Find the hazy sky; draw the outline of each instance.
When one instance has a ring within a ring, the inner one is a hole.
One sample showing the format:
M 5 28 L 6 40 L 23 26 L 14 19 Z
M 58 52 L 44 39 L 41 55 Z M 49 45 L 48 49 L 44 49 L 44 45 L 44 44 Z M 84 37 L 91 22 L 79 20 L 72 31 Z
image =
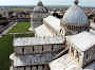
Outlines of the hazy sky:
M 1 6 L 4 5 L 26 5 L 24 6 L 36 5 L 39 0 L 0 0 L 0 4 Z M 41 0 L 44 4 L 45 5 L 69 5 L 73 4 L 73 1 L 75 0 Z M 78 0 L 80 1 L 80 5 L 85 6 L 94 6 L 95 8 L 95 0 Z

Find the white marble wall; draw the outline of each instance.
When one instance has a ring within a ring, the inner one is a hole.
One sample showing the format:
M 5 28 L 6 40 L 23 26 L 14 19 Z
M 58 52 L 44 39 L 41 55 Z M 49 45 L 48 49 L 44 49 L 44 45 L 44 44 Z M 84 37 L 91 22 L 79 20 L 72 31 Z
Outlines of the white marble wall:
M 65 47 L 62 43 L 62 45 L 60 44 L 58 45 L 44 45 L 34 46 L 20 47 L 14 47 L 14 52 L 16 52 L 18 54 L 33 54 L 37 53 L 50 52 L 56 51 L 61 49 Z
M 95 46 L 94 46 L 88 50 L 84 52 L 84 56 L 83 65 L 86 65 L 90 63 L 94 60 L 95 60 Z

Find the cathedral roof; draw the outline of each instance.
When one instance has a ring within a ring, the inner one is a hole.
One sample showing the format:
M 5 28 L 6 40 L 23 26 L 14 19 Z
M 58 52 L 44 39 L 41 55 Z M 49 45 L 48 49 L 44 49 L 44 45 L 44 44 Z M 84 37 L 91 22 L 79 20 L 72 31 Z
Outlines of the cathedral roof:
M 33 12 L 36 13 L 48 13 L 48 9 L 45 7 L 44 6 L 42 2 L 43 1 L 39 1 L 37 5 L 37 6 L 34 7 Z
M 62 21 L 63 24 L 74 25 L 84 25 L 88 24 L 88 19 L 86 15 L 79 5 L 78 4 L 77 0 L 76 2 L 75 0 L 75 4 L 68 9 L 64 15 Z
M 47 25 L 43 24 L 39 26 L 40 27 L 35 28 L 35 35 L 39 37 L 49 37 L 47 36 L 53 37 L 53 35 L 46 26 Z
M 60 19 L 57 18 L 53 16 L 49 16 L 45 18 L 42 20 L 46 22 L 46 24 L 47 24 L 53 29 L 57 32 L 59 32 L 61 28 L 60 25 Z
M 18 46 L 20 47 L 21 46 L 33 46 L 38 45 L 51 44 L 61 44 L 66 40 L 61 36 L 56 36 L 54 37 L 27 37 L 19 38 L 15 38 L 13 42 L 13 46 L 19 47 Z
M 92 34 L 94 33 L 84 31 L 84 32 L 77 34 L 78 35 L 68 36 L 66 37 L 68 41 L 69 41 L 75 45 L 76 47 L 77 48 L 81 50 L 82 51 L 86 51 L 87 50 L 95 45 L 95 34 Z
M 76 64 L 75 60 L 71 60 L 73 59 L 69 58 L 71 56 L 69 54 L 65 54 L 67 55 L 64 55 L 57 59 L 50 62 L 49 65 L 51 70 L 65 70 L 63 69 L 68 70 L 90 70 L 88 69 L 93 70 L 95 69 L 95 61 L 94 61 L 86 66 L 87 67 L 82 68 L 78 66 L 80 65 Z

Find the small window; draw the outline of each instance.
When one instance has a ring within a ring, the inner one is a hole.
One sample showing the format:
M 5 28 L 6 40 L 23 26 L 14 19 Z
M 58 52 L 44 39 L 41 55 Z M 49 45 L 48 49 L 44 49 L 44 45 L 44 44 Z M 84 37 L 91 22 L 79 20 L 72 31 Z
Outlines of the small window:
M 22 48 L 22 54 L 24 54 L 24 48 Z
M 89 59 L 89 56 L 87 52 L 86 57 L 86 59 Z

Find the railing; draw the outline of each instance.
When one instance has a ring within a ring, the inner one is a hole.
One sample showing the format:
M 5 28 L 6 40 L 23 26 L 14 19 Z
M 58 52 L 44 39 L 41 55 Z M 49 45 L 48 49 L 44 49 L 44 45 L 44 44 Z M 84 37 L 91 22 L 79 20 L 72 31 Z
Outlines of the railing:
M 17 38 L 24 37 L 33 37 L 34 36 L 34 32 L 27 32 L 23 33 L 8 33 L 13 35 L 13 38 Z
M 15 67 L 13 66 L 10 67 L 10 70 L 50 70 L 50 68 L 48 64 L 43 64 L 39 65 L 36 65 L 24 66 Z

